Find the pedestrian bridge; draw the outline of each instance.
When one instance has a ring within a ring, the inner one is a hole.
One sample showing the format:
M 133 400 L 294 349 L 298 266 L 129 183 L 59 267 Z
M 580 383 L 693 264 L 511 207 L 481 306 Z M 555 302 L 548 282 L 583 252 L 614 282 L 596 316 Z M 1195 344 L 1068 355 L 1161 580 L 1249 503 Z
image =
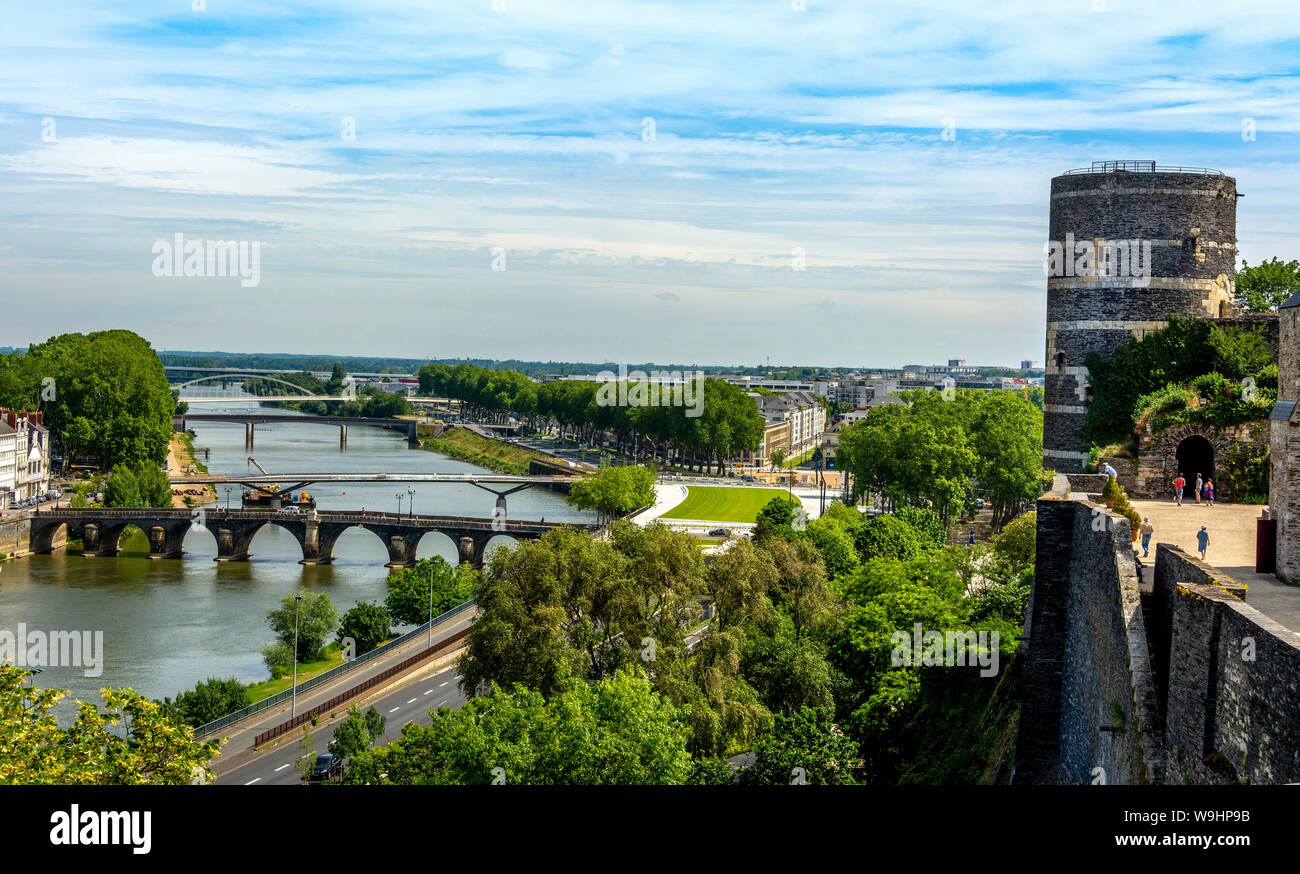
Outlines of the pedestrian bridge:
M 387 568 L 414 566 L 420 539 L 430 532 L 440 532 L 456 543 L 460 561 L 481 568 L 489 540 L 500 535 L 531 540 L 557 529 L 595 530 L 598 525 L 471 517 L 423 515 L 401 516 L 351 511 L 319 511 L 297 515 L 268 510 L 226 510 L 211 507 L 187 509 L 140 508 L 136 509 L 80 508 L 45 510 L 31 516 L 30 540 L 32 553 L 50 553 L 61 531 L 76 532 L 82 540 L 82 555 L 89 557 L 116 557 L 121 536 L 128 526 L 139 527 L 149 538 L 151 559 L 181 559 L 185 535 L 199 527 L 213 533 L 217 546 L 216 561 L 245 561 L 251 557 L 250 545 L 257 532 L 266 525 L 275 525 L 291 533 L 302 547 L 302 564 L 329 564 L 334 558 L 332 550 L 340 536 L 351 527 L 372 531 L 388 550 Z

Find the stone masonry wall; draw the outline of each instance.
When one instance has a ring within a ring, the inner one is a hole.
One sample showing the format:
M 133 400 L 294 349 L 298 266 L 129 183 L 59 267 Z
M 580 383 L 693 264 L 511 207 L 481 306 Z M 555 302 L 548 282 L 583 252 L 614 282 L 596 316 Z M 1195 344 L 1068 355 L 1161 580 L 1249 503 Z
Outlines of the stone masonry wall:
M 1271 458 L 1270 507 L 1272 516 L 1277 522 L 1276 574 L 1291 584 L 1300 584 L 1300 413 L 1287 421 L 1271 421 Z M 1282 307 L 1279 315 L 1280 329 L 1279 368 L 1279 400 L 1300 401 L 1300 307 Z
M 1156 588 L 1164 594 L 1158 609 L 1168 612 L 1162 623 L 1169 629 L 1165 733 L 1168 753 L 1164 782 L 1170 784 L 1274 784 L 1300 781 L 1300 637 L 1234 596 L 1240 587 L 1220 572 L 1168 545 L 1158 545 Z
M 1051 495 L 1038 501 L 1036 575 L 1026 632 L 1027 660 L 1013 783 L 1156 783 L 1165 770 L 1156 710 L 1156 695 L 1149 662 L 1129 521 L 1098 505 Z

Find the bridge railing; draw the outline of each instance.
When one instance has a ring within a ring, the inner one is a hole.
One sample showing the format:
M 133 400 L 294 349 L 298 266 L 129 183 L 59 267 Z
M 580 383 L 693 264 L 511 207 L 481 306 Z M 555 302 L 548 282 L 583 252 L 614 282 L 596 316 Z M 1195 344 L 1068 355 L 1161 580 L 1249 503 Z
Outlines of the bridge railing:
M 297 691 L 302 692 L 318 687 L 348 673 L 367 662 L 385 655 L 451 618 L 473 608 L 476 602 L 472 599 L 451 609 L 397 638 L 350 661 L 303 681 L 296 686 Z M 293 697 L 295 689 L 291 688 L 261 700 L 196 728 L 194 735 L 196 739 L 209 735 L 257 713 L 288 701 Z

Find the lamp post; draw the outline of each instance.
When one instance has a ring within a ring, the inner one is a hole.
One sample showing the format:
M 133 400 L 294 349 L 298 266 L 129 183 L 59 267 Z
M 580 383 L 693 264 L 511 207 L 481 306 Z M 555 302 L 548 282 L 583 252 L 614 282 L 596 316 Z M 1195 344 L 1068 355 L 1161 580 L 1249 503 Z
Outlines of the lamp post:
M 429 567 L 430 571 L 429 576 L 429 621 L 427 639 L 427 647 L 431 648 L 431 641 L 433 610 L 433 572 L 434 568 L 432 560 L 430 560 Z
M 413 521 L 413 507 L 415 490 L 408 484 L 408 518 Z
M 398 518 L 400 521 L 401 511 L 401 504 L 404 496 L 398 493 L 395 497 L 398 503 Z
M 299 611 L 299 602 L 304 601 L 304 596 L 300 594 L 295 596 L 295 628 L 293 654 L 293 671 L 291 683 L 292 692 L 291 695 L 291 720 L 296 714 L 296 667 L 298 655 L 297 651 L 298 641 Z

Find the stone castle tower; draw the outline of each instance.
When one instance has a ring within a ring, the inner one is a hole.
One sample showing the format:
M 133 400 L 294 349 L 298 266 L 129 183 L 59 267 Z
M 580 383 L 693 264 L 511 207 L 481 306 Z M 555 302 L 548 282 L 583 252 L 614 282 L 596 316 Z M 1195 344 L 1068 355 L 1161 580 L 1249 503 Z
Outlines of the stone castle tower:
M 1278 401 L 1271 418 L 1271 458 L 1270 513 L 1277 523 L 1276 542 L 1276 575 L 1289 583 L 1300 584 L 1300 292 L 1283 304 L 1279 311 L 1279 361 Z
M 1234 298 L 1236 246 L 1236 181 L 1216 170 L 1158 167 L 1153 161 L 1094 162 L 1090 168 L 1068 171 L 1052 180 L 1049 240 L 1046 263 L 1048 277 L 1044 446 L 1043 467 L 1061 472 L 1081 472 L 1088 455 L 1079 437 L 1091 397 L 1085 359 L 1093 351 L 1107 357 L 1132 340 L 1166 326 L 1169 314 L 1215 318 L 1237 315 Z

